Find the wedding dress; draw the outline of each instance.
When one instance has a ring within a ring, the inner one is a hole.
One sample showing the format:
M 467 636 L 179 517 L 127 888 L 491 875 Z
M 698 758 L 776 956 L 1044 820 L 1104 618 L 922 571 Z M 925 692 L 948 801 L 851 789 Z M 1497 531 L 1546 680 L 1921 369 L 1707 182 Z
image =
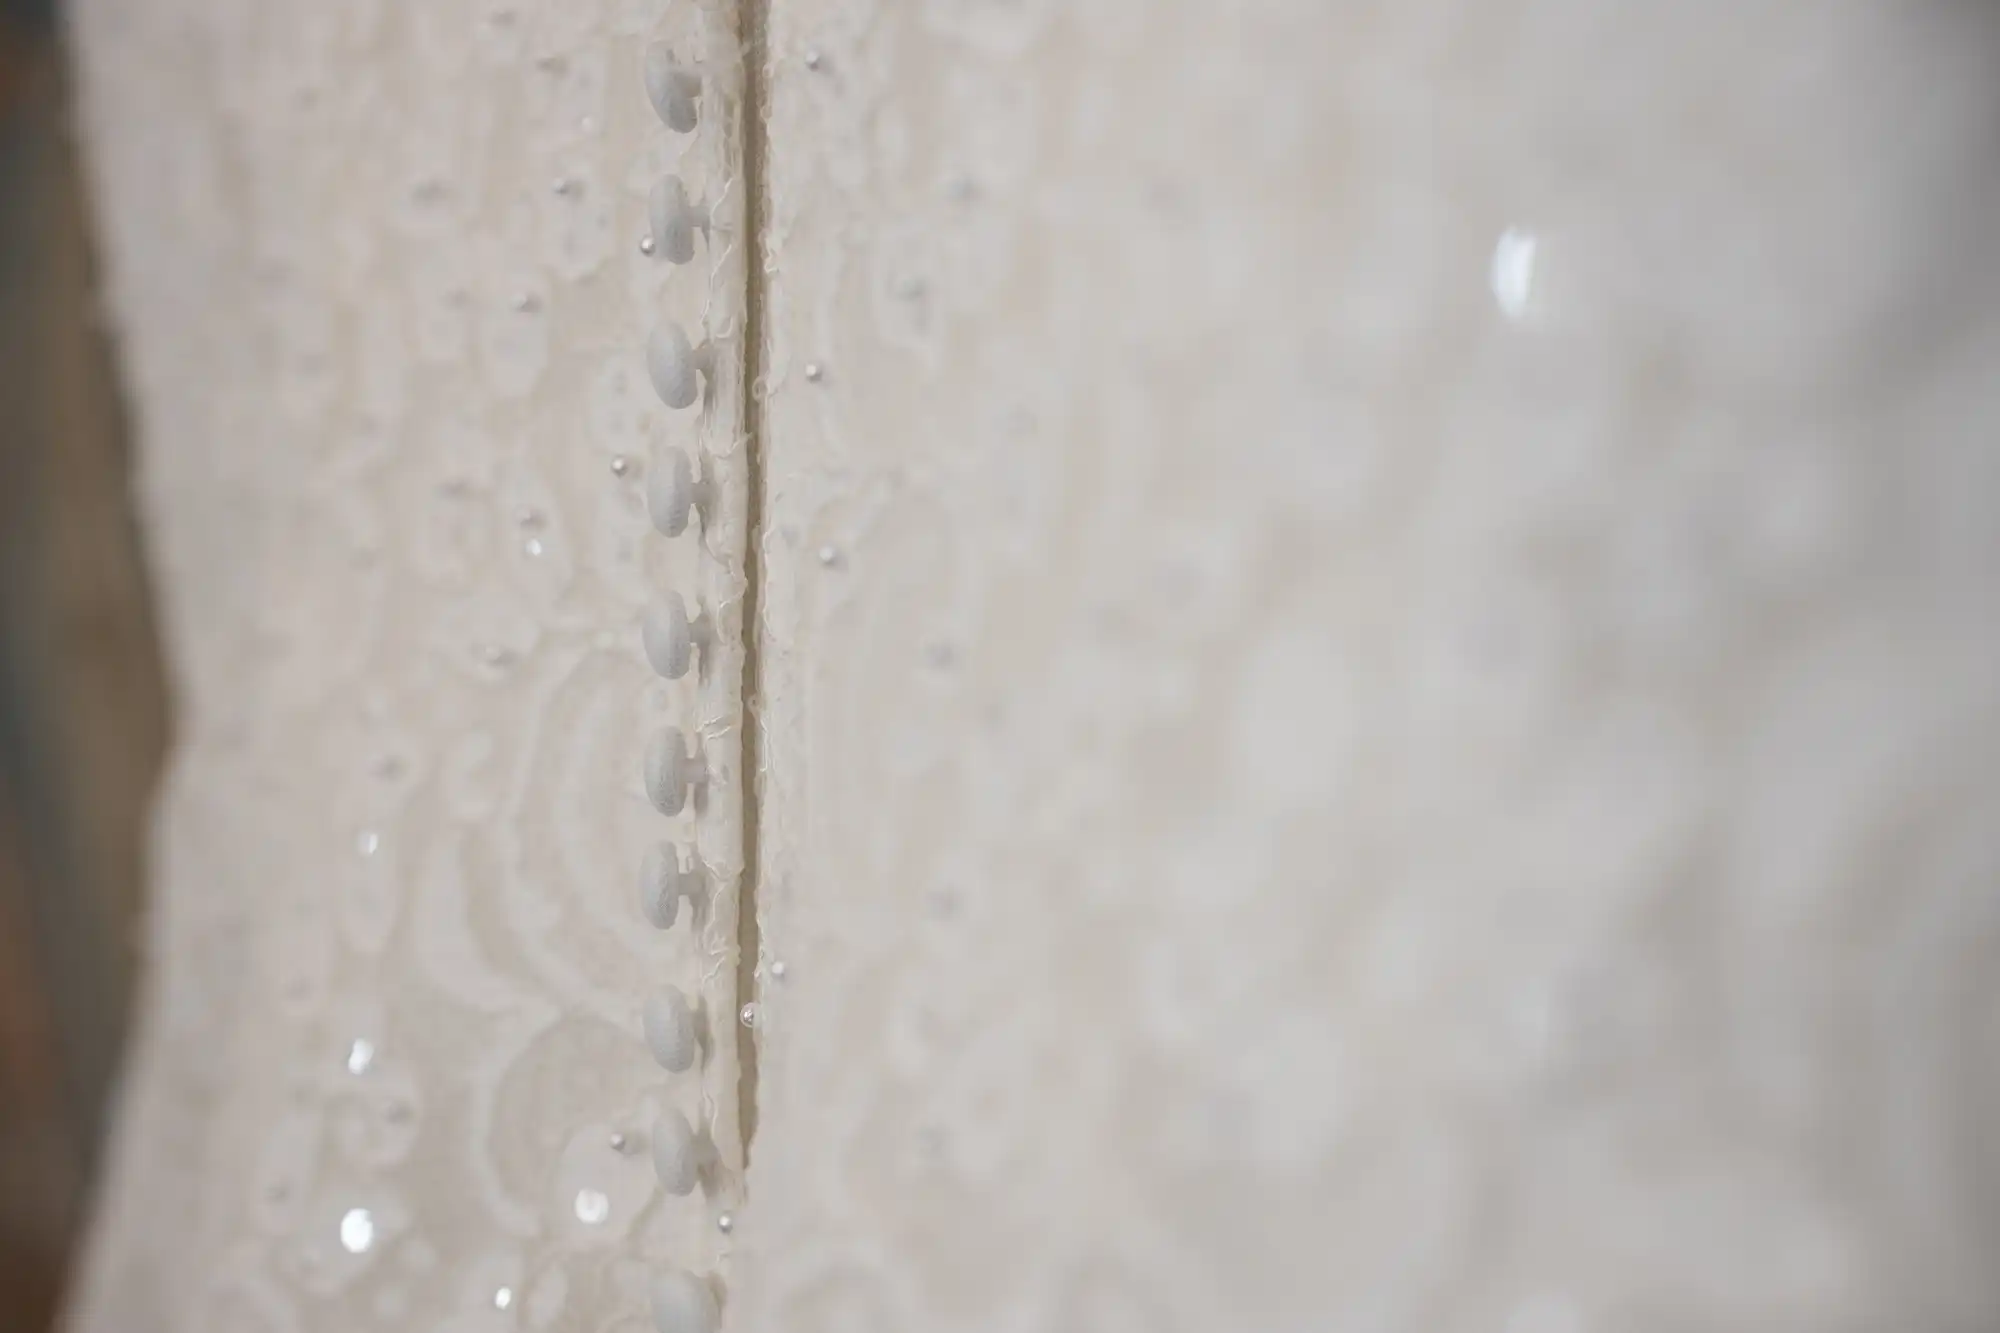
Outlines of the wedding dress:
M 1989 6 L 1878 0 L 1397 0 L 76 0 L 72 21 L 114 316 L 142 438 L 140 481 L 179 701 L 179 746 L 157 818 L 148 977 L 115 1145 L 69 1321 L 75 1333 L 315 1333 L 326 1330 L 822 1333 L 1964 1331 L 2000 1322 L 2000 641 L 1989 580 L 2000 567 L 2000 281 L 1994 265 L 1998 17 Z

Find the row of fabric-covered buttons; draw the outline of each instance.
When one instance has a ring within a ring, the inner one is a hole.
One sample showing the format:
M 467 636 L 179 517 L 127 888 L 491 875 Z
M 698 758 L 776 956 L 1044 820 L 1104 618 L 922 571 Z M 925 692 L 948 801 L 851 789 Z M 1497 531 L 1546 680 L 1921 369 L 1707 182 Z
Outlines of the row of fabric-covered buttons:
M 680 595 L 669 591 L 644 614 L 641 637 L 647 662 L 663 678 L 681 679 L 700 661 L 705 668 L 713 636 L 708 615 L 699 611 L 691 618 Z M 696 849 L 662 841 L 647 854 L 640 875 L 641 911 L 651 926 L 665 930 L 676 922 L 684 899 L 692 909 L 704 901 L 711 885 Z M 681 536 L 693 518 L 707 522 L 715 504 L 708 467 L 698 483 L 686 450 L 673 445 L 660 450 L 648 475 L 647 500 L 653 527 L 667 537 Z M 702 381 L 715 374 L 715 352 L 707 341 L 695 347 L 680 326 L 668 321 L 651 330 L 646 347 L 646 370 L 657 395 L 671 409 L 687 409 L 702 401 Z M 644 779 L 649 800 L 662 815 L 675 816 L 702 800 L 708 777 L 705 755 L 679 728 L 668 728 L 653 739 L 646 753 Z M 699 1008 L 680 990 L 668 985 L 647 998 L 642 1013 L 643 1036 L 654 1059 L 671 1074 L 685 1074 L 696 1066 L 701 1054 Z M 680 178 L 667 175 L 653 188 L 649 202 L 649 233 L 641 243 L 643 253 L 681 265 L 694 259 L 696 233 L 710 230 L 711 209 L 690 199 Z M 715 1158 L 710 1141 L 679 1110 L 668 1108 L 651 1125 L 651 1157 L 661 1185 L 673 1196 L 686 1196 L 696 1191 Z M 650 1285 L 651 1314 L 657 1333 L 713 1333 L 720 1321 L 716 1289 L 709 1279 L 679 1268 L 658 1274 Z M 647 50 L 643 81 L 654 110 L 669 129 L 684 134 L 696 130 L 702 81 L 699 73 L 680 64 L 670 47 L 660 42 Z

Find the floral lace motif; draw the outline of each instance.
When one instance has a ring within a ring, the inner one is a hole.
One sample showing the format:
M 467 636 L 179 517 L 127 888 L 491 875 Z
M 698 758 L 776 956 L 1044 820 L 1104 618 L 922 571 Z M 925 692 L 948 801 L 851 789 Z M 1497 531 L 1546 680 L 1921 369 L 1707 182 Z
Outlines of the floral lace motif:
M 1962 183 L 1992 149 L 1991 18 L 1873 4 L 1287 3 L 774 0 L 769 32 L 769 511 L 763 537 L 762 944 L 788 968 L 762 999 L 760 1127 L 739 1259 L 739 1329 L 885 1333 L 1343 1329 L 1451 1333 L 1985 1327 L 2000 1307 L 1992 1270 L 2000 909 L 1995 625 L 1982 575 L 2000 548 L 1994 298 L 1969 271 L 1996 210 Z
M 605 3 L 154 0 L 78 5 L 74 20 L 112 284 L 143 431 L 143 493 L 175 651 L 182 739 L 158 823 L 150 977 L 115 1156 L 70 1326 L 82 1330 L 623 1329 L 645 1320 L 651 1284 L 680 1269 L 721 1283 L 740 1186 L 735 1009 L 745 520 L 740 79 L 736 8 L 618 0 Z M 695 410 L 670 412 L 648 384 L 648 331 L 670 321 L 713 348 Z M 649 526 L 645 492 L 669 449 L 700 458 L 707 490 L 699 529 L 671 540 Z M 642 780 L 647 739 L 673 726 L 691 737 L 708 770 L 686 812 L 664 818 Z M 661 842 L 703 867 L 704 888 L 666 930 L 641 915 L 640 866 Z M 702 619 L 692 666 L 671 679 L 648 662 L 637 626 L 670 589 Z M 669 174 L 713 210 L 681 264 L 649 244 L 648 197 Z M 697 1054 L 663 1070 L 642 1039 L 642 1007 L 668 984 L 690 1000 Z M 692 126 L 670 128 L 649 103 L 645 63 L 657 45 L 702 74 Z M 686 1124 L 677 1153 L 646 1152 L 653 1126 Z
M 1977 1330 L 1995 1319 L 2000 647 L 1987 573 L 2000 565 L 2000 304 L 1987 289 L 1994 21 L 1975 6 L 1551 0 L 752 0 L 758 79 L 734 79 L 737 5 L 640 0 L 78 0 L 75 21 L 117 312 L 143 428 L 144 490 L 182 702 L 182 745 L 158 825 L 152 985 L 75 1327 L 82 1333 L 514 1328 L 636 1333 L 661 1267 L 726 1275 L 725 1326 L 743 1333 L 1195 1333 Z M 726 351 L 757 327 L 764 506 L 757 536 L 758 1132 L 738 1198 L 734 763 L 740 739 L 747 415 L 739 376 L 711 366 L 695 421 L 661 409 L 643 349 L 662 318 Z M 629 886 L 664 825 L 642 777 L 649 737 L 693 718 L 720 802 L 682 820 L 719 886 L 707 910 L 648 926 Z M 661 177 L 743 216 L 742 93 L 754 84 L 762 227 L 695 235 L 693 271 L 638 251 Z M 715 617 L 717 661 L 679 681 L 656 675 L 632 626 L 670 588 Z M 670 1108 L 715 1137 L 723 1184 L 694 1200 L 665 1195 L 634 1139 Z M 708 1044 L 693 1082 L 659 1067 L 640 1037 L 663 982 L 701 1001 Z M 663 441 L 715 466 L 711 509 L 680 538 L 647 525 Z M 702 68 L 698 130 L 665 129 L 642 87 L 649 41 Z M 764 304 L 750 322 L 739 269 L 753 243 Z

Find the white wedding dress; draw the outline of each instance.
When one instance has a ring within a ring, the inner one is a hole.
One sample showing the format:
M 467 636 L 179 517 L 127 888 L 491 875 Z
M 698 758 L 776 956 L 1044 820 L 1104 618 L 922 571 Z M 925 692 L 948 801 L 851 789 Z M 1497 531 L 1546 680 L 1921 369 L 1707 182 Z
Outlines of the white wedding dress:
M 76 0 L 72 21 L 116 326 L 141 433 L 141 488 L 178 693 L 179 747 L 157 821 L 147 989 L 72 1333 L 703 1333 L 1711 1333 L 1984 1333 L 2000 1323 L 2000 525 L 1999 12 L 1943 0 L 1239 0 Z

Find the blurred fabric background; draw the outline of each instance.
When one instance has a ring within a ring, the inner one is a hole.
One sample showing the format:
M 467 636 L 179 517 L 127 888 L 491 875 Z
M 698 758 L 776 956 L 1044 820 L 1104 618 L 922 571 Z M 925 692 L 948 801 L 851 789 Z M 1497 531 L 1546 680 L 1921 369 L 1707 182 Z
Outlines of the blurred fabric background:
M 81 1218 L 113 1090 L 132 979 L 147 805 L 159 771 L 166 730 L 163 690 L 142 557 L 131 507 L 127 436 L 96 301 L 91 246 L 52 0 L 0 0 L 0 1333 L 49 1329 Z

